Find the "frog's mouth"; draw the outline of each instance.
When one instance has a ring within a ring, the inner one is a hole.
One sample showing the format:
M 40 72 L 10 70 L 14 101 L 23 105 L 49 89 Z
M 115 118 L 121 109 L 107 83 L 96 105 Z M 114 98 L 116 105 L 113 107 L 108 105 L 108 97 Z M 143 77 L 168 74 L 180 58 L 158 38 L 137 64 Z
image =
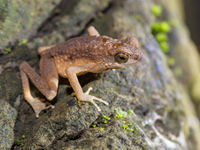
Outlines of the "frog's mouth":
M 124 64 L 114 63 L 107 66 L 109 69 L 117 69 L 124 68 L 126 66 Z

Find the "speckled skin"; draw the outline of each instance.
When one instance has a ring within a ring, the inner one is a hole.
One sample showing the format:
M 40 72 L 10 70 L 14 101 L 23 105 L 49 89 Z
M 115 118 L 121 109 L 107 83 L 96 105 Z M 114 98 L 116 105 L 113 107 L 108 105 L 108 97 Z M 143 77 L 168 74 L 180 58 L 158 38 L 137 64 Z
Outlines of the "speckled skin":
M 83 37 L 79 37 L 73 38 L 65 42 L 56 45 L 40 53 L 41 57 L 51 57 L 53 58 L 58 67 L 60 62 L 62 64 L 62 68 L 65 69 L 76 61 L 85 60 L 88 62 L 100 63 L 99 69 L 89 70 L 87 71 L 90 72 L 98 73 L 105 70 L 115 68 L 114 66 L 110 66 L 106 65 L 106 64 L 115 62 L 114 61 L 114 57 L 113 57 L 117 52 L 122 51 L 126 48 L 128 50 L 132 50 L 128 53 L 134 57 L 139 57 L 137 58 L 133 58 L 131 59 L 139 60 L 141 56 L 141 52 L 138 49 L 138 44 L 136 39 L 134 38 L 129 38 L 125 40 L 120 40 L 111 38 L 107 36 L 81 36 Z M 61 73 L 60 75 L 65 77 L 65 75 Z M 134 53 L 134 55 L 132 54 L 130 53 Z M 61 68 L 57 69 L 60 70 Z
M 27 62 L 21 62 L 20 69 L 24 94 L 25 98 L 33 108 L 38 118 L 40 111 L 49 107 L 54 107 L 50 105 L 48 107 L 38 99 L 33 97 L 30 93 L 30 89 L 28 81 L 28 76 L 33 83 L 38 89 L 48 100 L 52 100 L 57 94 L 58 82 L 58 75 L 67 78 L 75 92 L 77 98 L 82 101 L 86 101 L 90 102 L 95 105 L 98 110 L 101 111 L 94 101 L 94 99 L 104 103 L 104 104 L 108 105 L 108 103 L 96 97 L 89 95 L 90 89 L 84 94 L 78 80 L 77 75 L 83 74 L 87 72 L 99 73 L 105 71 L 109 69 L 114 69 L 121 68 L 128 64 L 134 63 L 140 60 L 142 55 L 138 47 L 138 41 L 134 38 L 128 38 L 124 40 L 113 39 L 113 38 L 106 36 L 100 36 L 93 26 L 88 29 L 90 36 L 85 36 L 73 38 L 65 42 L 45 47 L 40 47 L 37 52 L 41 55 L 40 64 L 40 72 L 41 76 L 38 75 Z M 119 56 L 115 56 L 119 54 Z

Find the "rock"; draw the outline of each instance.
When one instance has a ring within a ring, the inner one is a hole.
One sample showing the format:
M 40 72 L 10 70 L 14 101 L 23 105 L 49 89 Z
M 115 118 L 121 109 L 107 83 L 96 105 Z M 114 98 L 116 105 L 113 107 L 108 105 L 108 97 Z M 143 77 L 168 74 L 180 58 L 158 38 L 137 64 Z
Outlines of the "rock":
M 101 34 L 107 35 L 118 38 L 124 38 L 128 36 L 136 36 L 139 40 L 143 54 L 143 59 L 138 63 L 119 70 L 110 70 L 99 75 L 87 74 L 79 78 L 84 91 L 86 91 L 89 87 L 93 87 L 91 94 L 107 101 L 109 106 L 98 103 L 103 111 L 99 113 L 92 104 L 82 102 L 78 103 L 75 97 L 71 96 L 72 90 L 65 78 L 60 80 L 59 93 L 55 100 L 55 109 L 43 111 L 40 115 L 40 119 L 36 119 L 33 110 L 23 100 L 19 108 L 19 117 L 16 126 L 16 138 L 20 138 L 22 134 L 27 136 L 22 141 L 24 145 L 23 149 L 101 149 L 181 149 L 200 149 L 199 141 L 200 133 L 199 121 L 195 114 L 194 107 L 187 91 L 175 78 L 172 72 L 168 67 L 165 55 L 162 52 L 159 45 L 150 31 L 150 25 L 154 18 L 151 12 L 152 1 L 140 1 L 136 0 L 114 1 L 110 4 L 111 1 L 96 0 L 93 1 L 84 0 L 75 2 L 67 12 L 57 16 L 43 26 L 37 36 L 24 47 L 17 46 L 15 51 L 0 60 L 4 69 L 8 59 L 18 64 L 24 59 L 38 70 L 38 64 L 39 60 L 34 49 L 41 45 L 52 44 L 62 41 L 71 37 L 78 36 L 84 34 L 88 25 L 93 25 L 98 29 Z M 3 71 L 0 76 L 0 82 L 10 86 L 8 88 L 11 94 L 4 93 L 0 91 L 0 98 L 4 94 L 7 101 L 21 94 L 21 85 L 16 84 L 20 82 L 19 73 L 15 66 L 11 65 L 12 69 L 8 68 Z M 32 94 L 42 96 L 33 87 Z M 13 145 L 13 149 L 21 149 L 21 147 Z M 11 87 L 12 83 L 14 83 L 15 87 Z M 16 74 L 16 78 L 12 77 Z M 14 104 L 17 103 L 15 99 Z M 66 33 L 64 32 L 66 27 Z
M 0 34 L 0 46 L 1 52 L 4 52 L 5 47 L 10 46 L 11 46 L 17 41 L 21 42 L 24 39 L 28 39 L 32 36 L 35 35 L 36 31 L 43 21 L 49 17 L 51 11 L 58 5 L 61 0 L 33 0 L 29 1 L 23 0 L 17 0 L 13 1 L 7 0 L 0 0 L 0 15 L 1 13 L 0 26 L 1 29 Z
M 105 10 L 109 5 L 111 1 L 112 0 L 92 0 L 94 1 L 88 0 L 82 0 L 77 3 L 73 3 L 71 7 L 73 8 L 70 13 L 65 11 L 67 10 L 59 10 L 61 11 L 67 12 L 62 15 L 62 17 L 56 17 L 50 22 L 45 26 L 40 31 L 42 35 L 34 39 L 32 42 L 28 43 L 29 48 L 37 48 L 38 46 L 55 44 L 59 41 L 60 42 L 70 38 L 81 34 L 85 30 L 85 26 L 87 26 L 88 22 L 89 22 L 96 17 L 96 16 L 101 14 L 101 11 Z
M 198 116 L 200 119 L 200 66 L 200 59 L 197 48 L 191 40 L 190 37 L 189 33 L 183 21 L 184 21 L 184 16 L 183 18 L 184 13 L 182 9 L 182 1 L 176 1 L 170 0 L 168 4 L 163 0 L 159 2 L 163 5 L 163 7 L 167 9 L 167 19 L 175 22 L 175 26 L 174 26 L 170 36 L 171 53 L 170 56 L 174 58 L 176 62 L 174 66 L 172 68 L 178 80 L 180 80 L 189 92 L 195 104 Z M 177 76 L 176 71 L 177 69 L 181 69 L 182 74 Z
M 68 105 L 73 101 L 71 97 L 66 98 L 62 98 L 55 104 L 56 108 L 49 116 L 49 118 L 43 117 L 34 128 L 34 131 L 26 142 L 25 149 L 39 149 L 43 148 L 54 149 L 56 148 L 61 149 L 132 149 L 185 149 L 189 148 L 194 149 L 199 147 L 195 141 L 187 142 L 191 139 L 186 138 L 192 136 L 197 140 L 199 135 L 199 121 L 195 126 L 189 123 L 190 118 L 195 118 L 195 112 L 191 111 L 193 107 L 186 93 L 176 81 L 168 67 L 158 44 L 150 33 L 146 30 L 147 24 L 151 20 L 143 20 L 147 22 L 143 27 L 138 21 L 136 15 L 142 12 L 142 18 L 146 18 L 151 6 L 150 4 L 145 4 L 141 1 L 137 1 L 128 0 L 125 2 L 121 2 L 113 8 L 94 24 L 103 34 L 117 36 L 121 38 L 128 36 L 137 36 L 141 43 L 144 55 L 143 60 L 139 63 L 121 70 L 110 71 L 102 75 L 100 79 L 94 81 L 87 85 L 87 87 L 94 87 L 94 94 L 109 102 L 109 107 L 100 104 L 103 111 L 100 115 L 92 105 L 85 103 L 81 105 L 81 109 L 74 105 Z M 123 118 L 115 118 L 117 108 L 121 109 L 127 115 L 129 109 L 135 111 L 132 115 L 123 116 Z M 107 123 L 104 123 L 102 115 L 110 116 L 111 120 Z M 41 139 L 54 136 L 50 141 L 45 142 Z M 196 130 L 196 135 L 191 132 L 186 132 L 190 128 Z M 190 143 L 196 143 L 192 146 Z M 188 112 L 184 109 L 191 110 Z M 185 116 L 182 112 L 186 112 Z M 93 127 L 94 123 L 97 127 Z
M 5 101 L 1 99 L 0 102 L 0 133 L 0 149 L 2 150 L 6 150 L 11 149 L 12 146 L 14 142 L 14 130 L 15 122 L 17 115 L 17 111 Z

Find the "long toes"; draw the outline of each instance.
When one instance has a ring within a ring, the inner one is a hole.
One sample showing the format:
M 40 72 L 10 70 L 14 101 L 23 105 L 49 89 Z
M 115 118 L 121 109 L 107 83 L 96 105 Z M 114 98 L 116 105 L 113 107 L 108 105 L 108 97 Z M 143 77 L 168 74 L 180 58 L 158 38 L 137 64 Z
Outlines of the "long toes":
M 105 104 L 105 105 L 109 105 L 109 103 L 101 99 L 94 96 L 93 95 L 93 99 L 94 99 Z
M 46 105 L 42 106 L 43 105 L 39 106 L 38 108 L 33 108 L 35 112 L 36 116 L 36 118 L 40 118 L 39 117 L 40 112 L 49 108 L 55 109 L 54 108 L 56 107 L 52 105 L 44 106 Z
M 45 109 L 46 108 L 39 108 L 35 109 L 33 108 L 35 112 L 36 118 L 39 118 L 39 115 L 41 111 Z
M 84 93 L 88 95 L 89 95 L 89 94 L 92 89 L 92 87 L 88 87 L 90 88 Z
M 40 112 L 46 109 L 51 108 L 53 109 L 55 106 L 51 105 L 46 106 L 46 104 L 42 102 L 37 98 L 35 98 L 35 102 L 31 104 L 34 111 L 36 115 L 36 118 L 40 118 L 39 117 Z
M 96 107 L 99 112 L 101 111 L 101 110 L 97 104 L 92 100 L 90 102 Z
M 36 110 L 35 112 L 36 118 L 39 118 L 39 113 L 41 112 L 37 112 L 36 114 Z
M 45 109 L 51 108 L 52 109 L 56 108 L 55 107 L 54 105 L 48 105 L 48 107 L 47 105 Z

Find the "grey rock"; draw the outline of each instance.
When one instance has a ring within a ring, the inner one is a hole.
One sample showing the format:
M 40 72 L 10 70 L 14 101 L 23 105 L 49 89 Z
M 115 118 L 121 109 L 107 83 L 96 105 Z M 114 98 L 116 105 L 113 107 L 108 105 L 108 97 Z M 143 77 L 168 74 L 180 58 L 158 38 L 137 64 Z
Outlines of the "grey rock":
M 19 121 L 16 125 L 16 136 L 20 137 L 21 134 L 25 134 L 27 138 L 23 139 L 24 147 L 14 147 L 14 149 L 70 149 L 123 149 L 177 149 L 200 149 L 199 141 L 200 133 L 200 126 L 188 93 L 176 79 L 167 64 L 166 58 L 150 31 L 150 24 L 154 18 L 151 12 L 152 1 L 138 0 L 113 1 L 113 5 L 108 7 L 110 1 L 96 0 L 95 1 L 81 0 L 74 4 L 72 8 L 66 14 L 56 17 L 46 26 L 41 31 L 39 36 L 35 38 L 23 47 L 16 47 L 16 50 L 10 55 L 1 59 L 3 69 L 7 63 L 6 60 L 13 60 L 16 64 L 25 59 L 38 70 L 38 65 L 39 60 L 34 50 L 38 46 L 52 44 L 56 43 L 77 35 L 84 34 L 89 23 L 95 26 L 101 34 L 108 35 L 118 38 L 124 38 L 128 36 L 136 36 L 139 40 L 143 54 L 143 59 L 138 63 L 119 70 L 109 70 L 108 72 L 98 75 L 87 74 L 79 78 L 85 92 L 89 87 L 93 87 L 91 94 L 106 100 L 109 104 L 108 106 L 98 103 L 103 112 L 98 112 L 93 105 L 84 102 L 78 103 L 75 97 L 71 96 L 72 90 L 68 82 L 64 82 L 68 79 L 62 79 L 59 88 L 59 92 L 56 98 L 55 109 L 51 110 L 47 110 L 40 114 L 40 118 L 36 119 L 33 111 L 23 100 L 19 108 Z M 7 68 L 0 74 L 0 83 L 4 83 L 0 87 L 0 98 L 4 97 L 9 100 L 17 97 L 21 91 L 19 72 L 15 72 Z M 35 95 L 39 95 L 35 89 L 31 92 Z M 16 65 L 10 65 L 15 68 Z M 91 21 L 92 17 L 95 20 Z M 103 11 L 105 9 L 109 10 Z
M 48 18 L 50 13 L 61 0 L 34 0 L 30 1 L 22 0 L 17 0 L 13 1 L 7 0 L 0 0 L 0 12 L 1 16 L 0 23 L 0 48 L 3 52 L 5 48 L 5 47 L 13 45 L 16 41 L 20 42 L 24 39 L 28 39 L 32 36 L 35 35 L 36 31 L 43 21 Z
M 15 122 L 17 115 L 17 111 L 5 101 L 4 100 L 0 100 L 0 131 L 0 149 L 3 150 L 9 150 L 12 146 L 14 142 L 14 130 Z

